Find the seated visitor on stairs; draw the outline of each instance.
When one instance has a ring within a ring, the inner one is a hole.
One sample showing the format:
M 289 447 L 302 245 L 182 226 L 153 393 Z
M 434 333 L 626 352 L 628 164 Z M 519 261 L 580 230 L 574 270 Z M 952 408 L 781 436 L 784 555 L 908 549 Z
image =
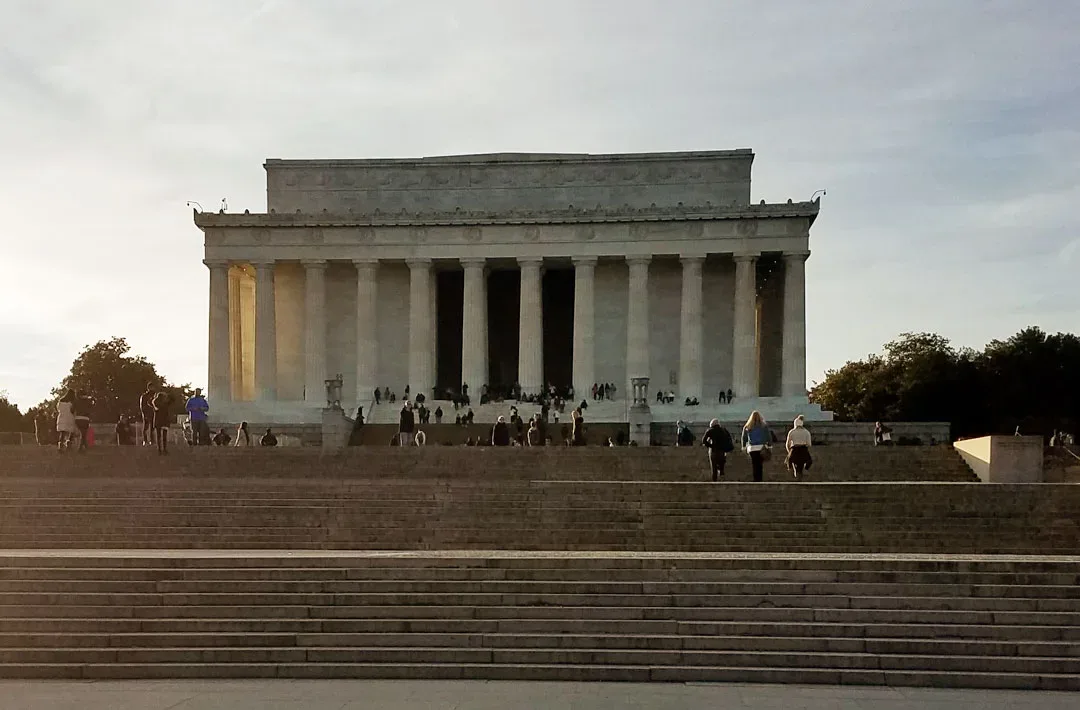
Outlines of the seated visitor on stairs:
M 278 443 L 277 437 L 272 432 L 271 428 L 267 428 L 264 434 L 260 440 L 260 445 L 266 447 L 276 447 Z

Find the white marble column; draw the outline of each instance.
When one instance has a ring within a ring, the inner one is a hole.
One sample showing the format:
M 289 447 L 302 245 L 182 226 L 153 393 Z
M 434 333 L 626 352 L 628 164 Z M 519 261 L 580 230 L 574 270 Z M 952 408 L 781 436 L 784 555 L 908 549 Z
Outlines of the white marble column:
M 230 402 L 232 398 L 230 370 L 232 365 L 231 358 L 230 301 L 229 265 L 228 261 L 208 260 L 203 262 L 209 267 L 209 329 L 208 352 L 208 394 L 215 402 Z
M 537 394 L 544 387 L 543 377 L 543 323 L 541 281 L 542 258 L 519 258 L 520 276 L 518 380 L 523 392 L 530 394 Z
M 736 265 L 734 304 L 733 357 L 732 387 L 736 403 L 741 399 L 758 397 L 758 387 L 756 321 L 756 254 L 736 254 L 734 258 Z
M 428 396 L 434 384 L 433 371 L 432 344 L 434 326 L 431 305 L 432 260 L 423 258 L 406 260 L 410 270 L 410 302 L 409 349 L 408 355 L 410 398 L 421 392 Z
M 680 339 L 679 397 L 683 399 L 690 397 L 703 401 L 702 360 L 703 353 L 702 322 L 703 303 L 702 278 L 704 256 L 685 256 L 681 258 L 682 270 L 682 278 Z
M 462 381 L 468 384 L 470 397 L 478 400 L 483 384 L 487 382 L 487 297 L 485 268 L 486 259 L 461 259 L 464 271 L 462 345 Z
M 587 398 L 595 379 L 595 269 L 597 262 L 597 257 L 581 257 L 573 259 L 575 274 L 572 380 L 576 399 Z
M 230 366 L 230 380 L 232 399 L 237 401 L 245 398 L 244 376 L 243 371 L 243 343 L 242 320 L 241 272 L 237 269 L 230 269 L 229 278 Z
M 628 271 L 628 300 L 626 374 L 627 379 L 623 391 L 627 397 L 632 393 L 632 377 L 650 377 L 649 300 L 648 277 L 651 256 L 633 256 L 627 257 Z
M 378 260 L 357 260 L 352 261 L 357 271 L 356 340 L 356 401 L 358 405 L 367 406 L 374 398 L 374 388 L 380 385 L 376 380 L 378 363 L 377 332 Z
M 253 262 L 256 272 L 255 301 L 255 387 L 257 399 L 263 401 L 276 401 L 277 381 L 276 314 L 274 284 L 274 261 Z
M 326 369 L 326 299 L 325 276 L 327 265 L 326 260 L 306 260 L 302 262 L 305 269 L 305 322 L 304 326 L 305 342 L 305 402 L 308 407 L 324 407 L 326 402 L 325 381 L 328 377 Z
M 805 262 L 810 252 L 784 253 L 785 273 L 783 311 L 783 338 L 781 392 L 784 397 L 806 397 L 806 335 L 805 312 Z

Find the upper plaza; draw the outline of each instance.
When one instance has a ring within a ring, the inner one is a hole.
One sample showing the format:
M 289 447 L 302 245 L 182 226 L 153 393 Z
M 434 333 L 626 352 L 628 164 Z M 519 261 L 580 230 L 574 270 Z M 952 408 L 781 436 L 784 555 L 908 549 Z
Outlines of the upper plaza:
M 602 155 L 575 154 L 497 154 L 385 160 L 266 160 L 267 213 L 196 213 L 194 222 L 205 232 L 205 260 L 211 271 L 209 390 L 216 400 L 236 407 L 293 409 L 293 419 L 325 403 L 324 379 L 342 373 L 346 400 L 367 405 L 375 386 L 426 393 L 456 389 L 462 384 L 520 385 L 528 393 L 550 383 L 585 393 L 593 382 L 615 382 L 626 394 L 630 377 L 649 376 L 655 389 L 674 390 L 679 398 L 715 402 L 717 391 L 731 389 L 745 406 L 782 403 L 784 411 L 805 411 L 805 261 L 818 202 L 751 203 L 750 180 L 753 152 L 744 150 Z

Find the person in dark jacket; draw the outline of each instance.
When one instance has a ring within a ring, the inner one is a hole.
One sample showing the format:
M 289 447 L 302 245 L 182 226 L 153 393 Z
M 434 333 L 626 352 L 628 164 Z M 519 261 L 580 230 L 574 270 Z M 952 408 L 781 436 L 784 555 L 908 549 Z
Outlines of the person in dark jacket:
M 497 421 L 492 430 L 491 439 L 492 446 L 510 446 L 510 430 L 503 416 L 499 416 Z
M 719 478 L 723 477 L 726 463 L 726 454 L 734 449 L 733 441 L 728 431 L 722 427 L 717 419 L 712 419 L 701 441 L 702 445 L 707 448 L 713 482 L 718 482 Z
M 406 401 L 401 409 L 399 417 L 399 445 L 403 447 L 412 445 L 415 428 L 415 416 L 410 404 Z

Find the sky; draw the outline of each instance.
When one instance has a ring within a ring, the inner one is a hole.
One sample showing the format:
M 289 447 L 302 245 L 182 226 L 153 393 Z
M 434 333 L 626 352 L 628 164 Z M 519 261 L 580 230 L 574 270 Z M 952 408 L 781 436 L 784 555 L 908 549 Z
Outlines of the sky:
M 84 345 L 121 335 L 174 383 L 205 384 L 208 275 L 188 199 L 215 210 L 224 196 L 231 211 L 265 211 L 265 158 L 360 158 L 496 152 L 622 152 L 754 148 L 753 201 L 803 200 L 825 188 L 807 265 L 808 379 L 876 351 L 903 331 L 930 331 L 976 349 L 1033 324 L 1052 332 L 1080 332 L 1080 59 L 1080 3 L 989 0 L 910 0 L 900 3 L 835 0 L 363 0 L 108 0 L 0 0 L 0 389 L 25 410 L 48 396 Z

